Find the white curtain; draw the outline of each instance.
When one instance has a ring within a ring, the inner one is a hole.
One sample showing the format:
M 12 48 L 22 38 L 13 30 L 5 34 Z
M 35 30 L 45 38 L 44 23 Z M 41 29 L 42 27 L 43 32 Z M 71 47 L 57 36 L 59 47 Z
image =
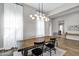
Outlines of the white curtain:
M 36 32 L 36 36 L 39 37 L 45 36 L 45 23 L 43 19 L 41 19 L 37 18 L 36 23 L 36 27 L 37 31 Z
M 18 47 L 17 46 L 17 42 L 18 40 L 22 40 L 23 38 L 23 7 L 19 5 L 15 4 L 10 4 L 6 3 L 5 5 L 4 3 L 4 48 Z

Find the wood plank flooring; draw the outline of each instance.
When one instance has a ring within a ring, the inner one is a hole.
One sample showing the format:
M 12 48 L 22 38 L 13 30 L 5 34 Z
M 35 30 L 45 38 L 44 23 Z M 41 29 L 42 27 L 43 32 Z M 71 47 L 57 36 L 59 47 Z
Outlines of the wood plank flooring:
M 59 47 L 66 50 L 67 52 L 63 55 L 66 56 L 79 56 L 79 41 L 72 40 L 68 39 L 64 39 L 59 42 L 61 42 L 63 43 L 59 45 Z

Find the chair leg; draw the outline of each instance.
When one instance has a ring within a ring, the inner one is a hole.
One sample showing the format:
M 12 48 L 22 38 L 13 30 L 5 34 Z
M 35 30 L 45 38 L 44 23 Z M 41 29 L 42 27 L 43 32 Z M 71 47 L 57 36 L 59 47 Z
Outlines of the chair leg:
M 32 55 L 33 57 L 33 52 Z
M 57 40 L 56 46 L 58 47 L 58 42 Z
M 24 57 L 24 51 L 21 51 L 21 52 Z
M 44 52 L 48 51 L 47 50 L 47 47 L 45 47 Z
M 54 47 L 54 51 L 56 55 L 56 49 Z
M 50 50 L 50 57 L 51 55 L 51 48 Z
M 43 52 L 42 55 L 43 57 Z

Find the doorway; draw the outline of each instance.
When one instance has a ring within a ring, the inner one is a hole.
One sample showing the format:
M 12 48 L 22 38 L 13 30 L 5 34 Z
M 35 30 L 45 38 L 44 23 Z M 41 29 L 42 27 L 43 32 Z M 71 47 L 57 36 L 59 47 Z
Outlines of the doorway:
M 59 29 L 61 32 L 61 34 L 64 34 L 64 23 L 60 23 L 59 25 Z

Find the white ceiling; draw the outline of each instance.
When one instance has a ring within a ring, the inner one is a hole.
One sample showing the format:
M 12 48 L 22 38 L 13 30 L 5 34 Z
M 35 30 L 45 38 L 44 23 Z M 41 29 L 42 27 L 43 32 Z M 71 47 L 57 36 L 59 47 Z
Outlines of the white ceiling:
M 45 13 L 49 16 L 51 17 L 49 18 L 54 18 L 58 16 L 62 16 L 59 14 L 63 12 L 63 14 L 68 10 L 69 10 L 78 6 L 79 6 L 79 3 L 43 3 L 43 9 Z M 25 3 L 28 5 L 33 8 L 37 10 L 39 10 L 39 3 Z
M 65 3 L 43 3 L 43 11 L 46 12 L 52 11 L 53 10 L 63 5 Z M 38 10 L 39 10 L 39 9 L 39 3 L 25 3 L 28 5 Z M 41 6 L 42 4 L 42 3 L 40 4 Z

